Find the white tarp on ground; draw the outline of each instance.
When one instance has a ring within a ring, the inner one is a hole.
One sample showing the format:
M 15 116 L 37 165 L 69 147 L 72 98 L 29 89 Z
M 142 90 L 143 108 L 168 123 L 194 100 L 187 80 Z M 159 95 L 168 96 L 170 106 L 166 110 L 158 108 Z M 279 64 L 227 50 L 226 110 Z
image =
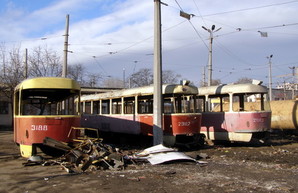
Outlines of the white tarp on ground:
M 161 144 L 159 145 L 158 145 L 148 148 L 141 152 L 136 154 L 137 157 L 141 157 L 142 159 L 146 159 L 153 165 L 160 164 L 166 162 L 177 160 L 187 160 L 196 162 L 196 160 L 188 156 L 181 152 L 177 152 L 175 149 L 166 147 Z

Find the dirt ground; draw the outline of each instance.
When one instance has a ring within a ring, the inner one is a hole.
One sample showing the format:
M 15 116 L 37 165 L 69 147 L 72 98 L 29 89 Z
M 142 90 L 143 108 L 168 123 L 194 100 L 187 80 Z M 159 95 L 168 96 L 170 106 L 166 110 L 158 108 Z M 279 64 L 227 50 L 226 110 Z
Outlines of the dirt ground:
M 75 193 L 80 192 L 135 192 L 170 192 L 235 192 L 239 193 L 256 192 L 260 193 L 275 192 L 298 192 L 298 136 L 290 135 L 277 136 L 277 134 L 271 134 L 271 142 L 261 145 L 234 144 L 207 146 L 201 149 L 193 151 L 184 151 L 185 154 L 197 159 L 209 162 L 206 164 L 199 164 L 192 162 L 176 162 L 152 166 L 150 163 L 143 163 L 135 165 L 128 165 L 123 171 L 100 170 L 92 172 L 87 172 L 79 174 L 69 174 L 58 165 L 50 166 L 22 166 L 27 160 L 20 156 L 18 147 L 13 142 L 13 135 L 12 131 L 0 131 L 0 192 L 18 192 L 23 193 L 46 192 L 70 192 Z

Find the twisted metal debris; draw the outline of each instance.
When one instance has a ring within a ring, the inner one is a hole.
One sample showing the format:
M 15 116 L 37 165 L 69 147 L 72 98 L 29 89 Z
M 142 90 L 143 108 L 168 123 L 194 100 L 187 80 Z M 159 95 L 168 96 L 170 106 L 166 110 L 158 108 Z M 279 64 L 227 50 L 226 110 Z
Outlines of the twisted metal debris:
M 88 138 L 84 140 L 80 140 L 81 142 L 76 144 L 74 148 L 71 147 L 61 142 L 51 138 L 44 138 L 44 145 L 46 145 L 56 149 L 65 151 L 65 154 L 57 159 L 44 161 L 39 160 L 36 163 L 34 160 L 30 159 L 23 165 L 27 166 L 35 164 L 42 164 L 43 166 L 50 165 L 60 164 L 68 173 L 79 173 L 84 172 L 87 170 L 91 170 L 91 171 L 108 169 L 113 170 L 123 170 L 125 165 L 122 154 L 117 148 L 112 148 L 111 146 L 102 143 L 102 139 L 97 138 L 95 139 L 90 139 Z

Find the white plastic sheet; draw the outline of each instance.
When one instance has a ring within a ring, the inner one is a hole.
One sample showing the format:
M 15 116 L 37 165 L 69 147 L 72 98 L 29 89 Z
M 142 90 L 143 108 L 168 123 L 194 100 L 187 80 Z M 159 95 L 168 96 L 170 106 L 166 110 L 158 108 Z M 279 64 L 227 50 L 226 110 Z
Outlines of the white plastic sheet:
M 181 152 L 177 152 L 175 149 L 166 147 L 161 144 L 146 149 L 143 151 L 135 155 L 138 157 L 142 157 L 142 159 L 146 159 L 153 165 L 159 164 L 171 161 L 180 160 L 187 160 L 196 162 L 196 160 L 188 156 Z

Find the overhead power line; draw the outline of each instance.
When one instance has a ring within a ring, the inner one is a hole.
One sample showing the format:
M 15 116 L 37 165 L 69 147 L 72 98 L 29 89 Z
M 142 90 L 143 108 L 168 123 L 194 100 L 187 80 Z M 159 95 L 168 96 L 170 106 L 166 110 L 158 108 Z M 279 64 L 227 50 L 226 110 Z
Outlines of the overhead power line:
M 190 20 L 189 18 L 188 20 L 189 22 L 196 33 L 203 43 L 204 43 L 205 47 L 209 50 L 208 46 L 207 45 L 197 30 L 193 24 Z M 175 0 L 176 3 L 180 9 L 180 11 L 184 12 L 185 13 L 180 5 L 177 0 Z M 192 13 L 191 17 L 195 16 L 193 14 Z
M 228 11 L 215 13 L 211 14 L 207 14 L 202 16 L 202 17 L 206 17 L 218 15 L 231 13 L 245 11 L 264 8 L 275 6 L 288 4 L 293 3 L 298 3 L 298 1 L 296 0 L 292 1 L 291 1 L 279 3 L 272 4 L 260 6 L 248 8 L 246 8 L 235 10 Z

